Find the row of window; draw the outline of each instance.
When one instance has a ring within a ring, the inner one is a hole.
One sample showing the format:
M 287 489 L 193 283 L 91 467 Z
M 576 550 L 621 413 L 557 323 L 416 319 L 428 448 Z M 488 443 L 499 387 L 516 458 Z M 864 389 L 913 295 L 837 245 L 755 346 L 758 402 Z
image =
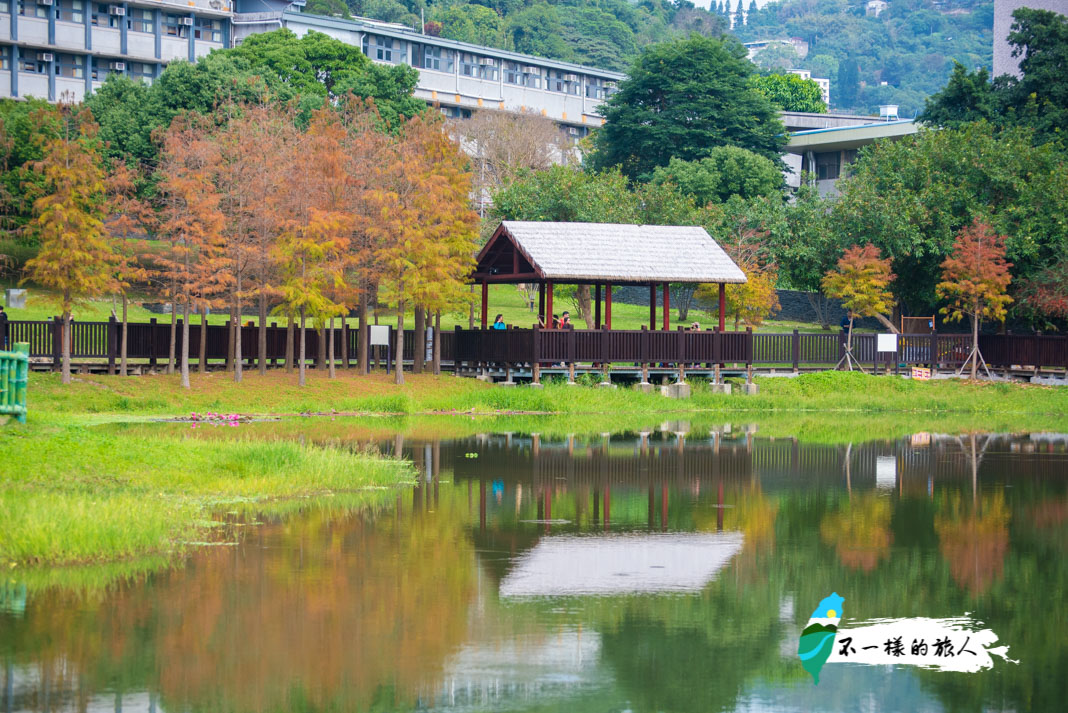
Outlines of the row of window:
M 454 61 L 459 57 L 459 71 L 462 76 L 485 80 L 496 81 L 502 64 L 504 71 L 503 81 L 508 84 L 537 89 L 544 88 L 548 90 L 578 96 L 584 90 L 581 76 L 558 70 L 545 70 L 540 67 L 466 53 L 458 53 L 441 47 L 425 45 L 416 45 L 413 60 L 416 67 L 449 73 L 454 72 Z M 399 40 L 369 35 L 364 37 L 363 50 L 369 58 L 396 63 L 403 61 L 405 53 L 399 47 Z M 613 90 L 616 83 L 596 77 L 586 77 L 585 96 L 595 99 L 605 99 Z
M 22 73 L 49 75 L 50 65 L 54 63 L 56 76 L 77 79 L 84 79 L 86 75 L 86 56 L 30 50 L 22 50 L 19 55 L 18 68 Z M 92 81 L 103 81 L 110 72 L 125 73 L 135 78 L 152 78 L 156 76 L 157 65 L 153 63 L 130 62 L 97 58 L 93 61 L 90 73 Z M 11 71 L 13 54 L 11 46 L 0 46 L 0 70 Z
M 223 42 L 224 20 L 200 17 L 193 18 L 164 12 L 161 17 L 161 33 L 169 37 L 188 38 L 192 29 L 194 39 L 219 43 Z M 90 2 L 92 25 L 117 29 L 125 19 L 127 30 L 151 34 L 155 32 L 155 10 L 130 7 L 125 15 L 115 14 L 112 9 L 120 6 Z M 35 0 L 16 0 L 18 15 L 47 19 L 51 10 L 56 19 L 79 24 L 84 22 L 86 4 L 85 0 L 57 0 L 53 3 L 43 4 Z M 11 0 L 0 0 L 0 13 L 10 13 Z

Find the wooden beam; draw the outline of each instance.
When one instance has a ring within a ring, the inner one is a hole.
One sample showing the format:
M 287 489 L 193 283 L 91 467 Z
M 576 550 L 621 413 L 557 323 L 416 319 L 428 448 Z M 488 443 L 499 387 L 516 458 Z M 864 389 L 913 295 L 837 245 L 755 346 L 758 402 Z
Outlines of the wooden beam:
M 542 280 L 541 276 L 536 273 L 481 273 L 477 272 L 472 274 L 468 277 L 471 282 L 480 283 L 484 282 L 493 283 L 527 283 L 538 282 Z
M 612 283 L 606 283 L 605 298 L 605 325 L 610 331 L 612 327 Z
M 662 317 L 663 323 L 663 330 L 666 331 L 670 330 L 670 296 L 669 283 L 665 282 L 662 284 L 663 294 L 663 313 Z
M 649 286 L 650 291 L 649 302 L 650 308 L 649 327 L 650 331 L 656 331 L 656 303 L 657 299 L 656 292 L 656 287 L 655 283 L 650 283 Z
M 725 314 L 726 308 L 725 285 L 724 283 L 719 283 L 718 302 L 718 327 L 720 332 L 725 331 Z
M 545 316 L 545 304 L 546 294 L 545 283 L 539 283 L 538 314 L 543 329 L 547 323 L 547 320 Z
M 481 301 L 481 327 L 484 331 L 487 327 L 488 313 L 488 289 L 489 285 L 486 281 L 482 282 Z
M 553 320 L 553 283 L 549 281 L 546 287 L 546 329 L 555 329 L 555 324 Z
M 595 321 L 594 329 L 601 329 L 601 283 L 595 283 L 594 306 L 594 323 Z

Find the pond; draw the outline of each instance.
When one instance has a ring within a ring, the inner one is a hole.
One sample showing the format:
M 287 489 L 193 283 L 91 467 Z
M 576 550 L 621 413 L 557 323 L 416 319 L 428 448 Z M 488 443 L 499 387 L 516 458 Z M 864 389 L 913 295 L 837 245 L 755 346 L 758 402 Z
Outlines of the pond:
M 475 434 L 451 439 L 352 434 L 412 460 L 420 479 L 360 509 L 315 504 L 254 522 L 232 522 L 213 546 L 198 548 L 177 565 L 117 578 L 107 584 L 34 585 L 7 579 L 0 591 L 0 711 L 800 711 L 1063 710 L 1068 686 L 1068 436 L 915 434 L 903 439 L 833 446 L 765 436 L 752 424 L 695 429 L 688 423 L 666 422 L 643 431 L 576 437 L 521 433 Z M 1000 659 L 976 674 L 903 666 L 827 663 L 816 686 L 798 661 L 798 638 L 817 604 L 832 591 L 844 596 L 846 619 L 970 616 L 995 632 L 1017 664 Z

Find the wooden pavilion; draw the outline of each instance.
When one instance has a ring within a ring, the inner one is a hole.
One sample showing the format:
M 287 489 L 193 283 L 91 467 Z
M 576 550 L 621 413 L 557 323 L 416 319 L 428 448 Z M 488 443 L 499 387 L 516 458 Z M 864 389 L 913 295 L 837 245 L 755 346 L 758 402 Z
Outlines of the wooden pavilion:
M 472 282 L 481 285 L 481 327 L 488 327 L 488 288 L 490 284 L 539 284 L 538 314 L 546 329 L 552 329 L 553 289 L 556 284 L 593 285 L 595 330 L 602 327 L 602 293 L 604 297 L 604 328 L 611 329 L 613 287 L 623 285 L 647 285 L 649 289 L 650 329 L 655 331 L 657 320 L 657 288 L 662 290 L 662 330 L 670 330 L 670 283 L 719 283 L 719 332 L 725 330 L 725 284 L 746 283 L 745 274 L 702 227 L 590 223 L 507 221 L 501 223 L 478 256 Z

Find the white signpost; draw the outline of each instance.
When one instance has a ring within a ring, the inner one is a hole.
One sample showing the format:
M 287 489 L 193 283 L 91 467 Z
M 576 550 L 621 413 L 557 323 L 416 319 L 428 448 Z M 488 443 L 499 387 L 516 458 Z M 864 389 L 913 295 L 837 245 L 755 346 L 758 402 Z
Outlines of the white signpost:
M 877 335 L 877 352 L 885 353 L 886 352 L 896 352 L 898 348 L 898 335 L 893 333 L 885 334 L 881 333 Z
M 389 326 L 385 325 L 370 325 L 369 343 L 369 347 L 381 346 L 385 346 L 387 351 L 386 362 L 386 373 L 389 374 L 390 370 L 391 355 L 390 332 Z

